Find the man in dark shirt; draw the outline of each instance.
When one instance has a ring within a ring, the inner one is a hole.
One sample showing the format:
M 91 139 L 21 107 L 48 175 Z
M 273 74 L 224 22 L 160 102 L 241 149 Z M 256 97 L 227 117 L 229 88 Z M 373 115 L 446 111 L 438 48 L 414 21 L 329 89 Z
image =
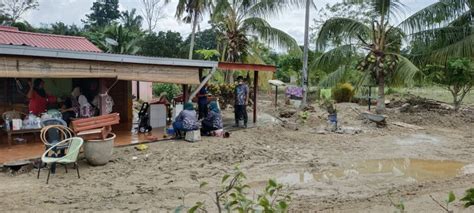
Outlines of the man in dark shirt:
M 207 117 L 208 113 L 208 87 L 207 82 L 200 90 L 198 94 L 197 95 L 198 99 L 198 103 L 199 119 L 202 119 Z M 200 80 L 202 81 L 206 78 L 204 77 Z
M 238 84 L 235 89 L 235 103 L 234 107 L 235 117 L 235 126 L 239 128 L 239 121 L 242 120 L 244 121 L 244 126 L 242 127 L 247 128 L 248 116 L 246 109 L 247 104 L 248 106 L 249 93 L 249 89 L 242 76 L 237 77 Z

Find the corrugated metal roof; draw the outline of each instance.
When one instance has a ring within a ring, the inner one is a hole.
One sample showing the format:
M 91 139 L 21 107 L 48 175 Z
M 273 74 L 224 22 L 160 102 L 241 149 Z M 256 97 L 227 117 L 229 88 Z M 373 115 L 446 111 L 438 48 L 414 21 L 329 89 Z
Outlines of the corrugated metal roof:
M 29 46 L 34 47 L 38 47 L 52 49 L 59 49 L 76 51 L 93 52 L 102 52 L 101 50 L 84 37 L 68 36 L 49 34 L 27 32 L 19 31 L 17 28 L 11 27 L 0 26 L 0 44 L 13 45 Z
M 213 68 L 218 66 L 218 62 L 212 61 L 194 60 L 171 58 L 166 58 L 152 57 L 128 55 L 114 54 L 105 53 L 83 52 L 64 50 L 57 50 L 42 48 L 22 46 L 4 45 L 0 44 L 0 55 L 24 56 L 39 57 L 43 57 L 65 59 L 87 60 L 92 61 L 117 62 L 121 63 L 144 64 L 154 65 L 175 66 L 205 68 Z

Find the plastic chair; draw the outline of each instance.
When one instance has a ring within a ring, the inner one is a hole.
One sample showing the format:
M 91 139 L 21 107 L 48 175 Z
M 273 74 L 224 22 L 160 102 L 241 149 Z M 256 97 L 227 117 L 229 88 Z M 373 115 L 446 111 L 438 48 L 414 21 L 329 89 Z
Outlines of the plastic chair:
M 14 111 L 9 111 L 5 112 L 2 114 L 2 118 L 4 121 L 8 119 L 8 120 L 17 119 L 22 119 L 22 117 L 26 116 L 26 114 L 19 111 L 12 110 Z
M 82 138 L 76 137 L 72 137 L 74 138 L 69 138 L 58 143 L 57 143 L 51 147 L 42 155 L 41 160 L 43 162 L 49 164 L 58 163 L 56 164 L 61 164 L 65 165 L 66 171 L 67 174 L 67 169 L 66 165 L 69 164 L 74 163 L 77 172 L 78 178 L 80 178 L 79 169 L 79 167 L 77 163 L 77 159 L 81 148 L 84 142 Z M 58 146 L 61 146 L 66 144 L 68 144 L 67 152 L 65 156 L 57 158 L 53 157 L 47 157 L 48 153 L 54 149 Z M 51 172 L 51 169 L 49 169 L 46 183 L 48 185 Z M 39 167 L 38 173 L 38 177 L 39 179 L 40 169 Z
M 47 119 L 42 121 L 41 124 L 43 128 L 42 128 L 40 136 L 41 140 L 45 145 L 47 149 L 51 147 L 53 145 L 65 139 L 69 138 L 74 137 L 74 133 L 71 129 L 67 127 L 67 125 L 65 121 L 61 119 L 51 118 L 52 119 Z

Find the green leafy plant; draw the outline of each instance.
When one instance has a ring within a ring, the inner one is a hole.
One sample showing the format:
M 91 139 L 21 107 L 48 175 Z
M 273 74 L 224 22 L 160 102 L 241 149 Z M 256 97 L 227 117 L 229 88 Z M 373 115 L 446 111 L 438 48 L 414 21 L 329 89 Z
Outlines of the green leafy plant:
M 304 123 L 306 123 L 308 118 L 309 118 L 309 112 L 307 111 L 301 111 L 298 115 L 300 120 Z
M 464 207 L 467 208 L 471 206 L 474 206 L 474 188 L 469 188 L 471 189 L 466 190 L 465 196 L 461 199 L 459 200 L 464 202 Z
M 219 213 L 224 211 L 229 212 L 257 212 L 280 213 L 287 212 L 291 201 L 291 194 L 285 192 L 284 186 L 271 179 L 267 183 L 265 189 L 254 199 L 249 197 L 247 191 L 251 187 L 244 183 L 246 177 L 244 173 L 237 167 L 232 174 L 226 174 L 222 177 L 220 189 L 210 195 L 213 199 Z M 202 212 L 207 212 L 206 203 L 201 201 L 195 203 L 192 207 L 188 209 L 187 213 Z M 175 209 L 175 212 L 180 212 L 184 209 L 183 205 Z M 208 184 L 204 182 L 200 184 L 200 189 Z
M 211 94 L 219 99 L 219 101 L 221 109 L 226 109 L 228 105 L 233 103 L 234 101 L 235 96 L 234 92 L 235 88 L 235 84 L 209 84 L 208 87 L 210 94 Z
M 349 83 L 342 83 L 344 84 L 339 84 L 334 88 L 332 90 L 332 96 L 336 102 L 340 103 L 341 102 L 350 102 L 354 94 L 354 90 L 353 86 Z
M 153 84 L 153 95 L 157 97 L 158 97 L 164 92 L 166 92 L 166 96 L 168 100 L 170 100 L 178 95 L 181 91 L 181 89 L 176 84 L 160 83 L 155 83 L 157 84 Z
M 326 109 L 326 110 L 329 114 L 333 114 L 338 112 L 337 111 L 335 107 L 334 101 L 332 99 L 325 97 L 324 96 L 320 106 L 325 109 Z
M 404 213 L 406 212 L 404 202 L 403 204 L 403 200 L 400 199 L 398 202 L 394 202 L 392 198 L 391 199 L 391 194 L 389 194 L 388 198 L 391 204 L 391 205 L 395 207 L 399 213 Z
M 445 201 L 445 206 L 440 202 L 437 200 L 431 195 L 430 194 L 430 198 L 444 210 L 448 213 L 452 213 L 454 211 L 449 209 L 449 204 L 455 201 L 456 198 L 453 192 L 451 192 L 453 191 L 449 192 L 446 200 Z
M 453 98 L 453 105 L 456 111 L 459 109 L 464 98 L 472 89 L 474 86 L 474 63 L 471 59 L 463 58 L 458 59 L 449 59 L 446 65 L 427 65 L 425 71 L 425 72 L 433 82 L 439 85 L 447 90 L 452 94 Z

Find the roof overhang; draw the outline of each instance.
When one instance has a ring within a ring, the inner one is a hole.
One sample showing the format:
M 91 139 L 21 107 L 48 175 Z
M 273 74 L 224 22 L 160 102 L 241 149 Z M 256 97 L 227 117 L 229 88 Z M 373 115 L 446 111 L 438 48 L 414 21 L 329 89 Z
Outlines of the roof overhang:
M 272 65 L 252 64 L 231 63 L 229 62 L 220 62 L 218 63 L 218 67 L 220 70 L 229 71 L 239 71 L 243 70 L 250 71 L 261 71 L 272 72 L 276 72 L 276 67 Z
M 24 46 L 0 45 L 0 77 L 31 78 L 116 78 L 122 80 L 131 80 L 155 82 L 175 83 L 184 84 L 199 84 L 199 70 L 213 68 L 218 66 L 217 62 L 209 61 L 151 57 L 113 54 L 70 51 L 30 47 Z

